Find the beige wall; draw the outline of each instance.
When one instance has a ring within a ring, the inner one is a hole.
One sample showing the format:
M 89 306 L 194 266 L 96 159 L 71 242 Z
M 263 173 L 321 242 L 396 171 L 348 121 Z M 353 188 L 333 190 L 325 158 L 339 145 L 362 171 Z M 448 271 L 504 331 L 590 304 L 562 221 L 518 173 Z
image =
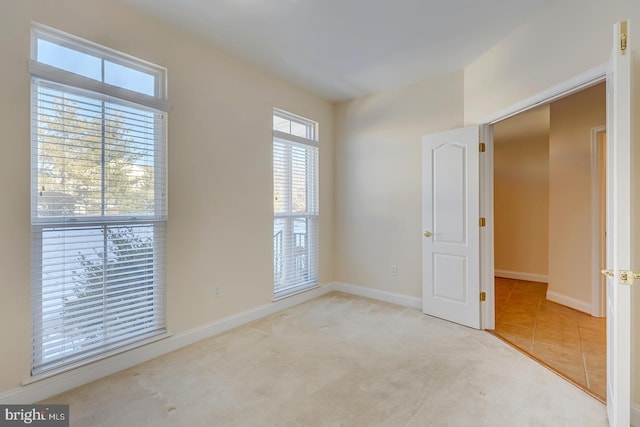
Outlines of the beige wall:
M 88 0 L 0 0 L 0 56 L 2 60 L 0 87 L 0 236 L 0 341 L 0 392 L 16 387 L 29 376 L 30 344 L 30 224 L 29 220 L 30 142 L 29 110 L 30 80 L 27 66 L 31 19 L 158 64 L 168 68 L 169 95 L 172 106 L 169 118 L 169 211 L 168 234 L 168 328 L 177 333 L 272 301 L 272 259 L 271 113 L 275 106 L 310 118 L 320 123 L 321 258 L 320 281 L 332 281 L 333 193 L 333 110 L 331 104 L 170 28 L 139 16 L 124 7 L 106 1 Z M 213 299 L 213 285 L 221 286 L 223 296 Z
M 640 4 L 635 0 L 564 0 L 554 5 L 531 19 L 465 68 L 465 124 L 479 123 L 499 111 L 607 62 L 610 55 L 613 23 L 623 19 L 630 19 L 636 29 L 640 19 Z M 636 54 L 636 63 L 640 58 Z M 640 73 L 636 66 L 636 74 Z
M 497 274 L 502 271 L 541 276 L 548 276 L 549 194 L 549 107 L 545 106 L 513 117 L 494 125 L 494 263 Z
M 606 62 L 610 53 L 613 23 L 623 19 L 630 19 L 633 33 L 632 48 L 634 55 L 634 104 L 633 123 L 640 123 L 640 45 L 639 41 L 640 3 L 635 0 L 614 0 L 610 1 L 588 0 L 567 0 L 557 3 L 522 26 L 465 68 L 465 123 L 471 124 L 480 122 L 486 117 Z M 640 403 L 640 315 L 633 309 L 633 353 L 634 369 L 632 385 L 634 402 Z M 634 247 L 632 253 L 634 260 L 633 268 L 640 269 L 640 221 L 634 221 Z M 635 163 L 640 165 L 640 133 L 635 129 L 633 138 Z M 634 188 L 634 218 L 640 218 L 640 185 Z M 640 307 L 640 291 L 635 287 L 633 291 L 635 307 Z
M 592 265 L 591 160 L 591 132 L 593 128 L 606 125 L 606 85 L 603 83 L 586 90 L 554 102 L 550 105 L 549 180 L 549 284 L 547 291 L 584 302 L 590 305 L 592 301 L 591 288 L 593 269 L 585 267 Z
M 422 295 L 421 169 L 421 137 L 426 134 L 462 126 L 462 84 L 463 76 L 460 72 L 403 88 L 338 104 L 335 113 L 336 136 L 335 161 L 335 277 L 339 281 L 417 297 Z M 392 276 L 392 265 L 398 265 L 398 276 Z

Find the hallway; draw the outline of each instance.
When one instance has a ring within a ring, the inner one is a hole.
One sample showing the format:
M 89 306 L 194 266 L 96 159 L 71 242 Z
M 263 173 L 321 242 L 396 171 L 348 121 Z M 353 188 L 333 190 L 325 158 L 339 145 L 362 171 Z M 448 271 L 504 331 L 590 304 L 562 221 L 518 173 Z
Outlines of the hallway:
M 545 364 L 604 402 L 606 398 L 606 319 L 598 318 L 546 300 L 547 284 L 495 277 L 496 334 L 512 344 Z

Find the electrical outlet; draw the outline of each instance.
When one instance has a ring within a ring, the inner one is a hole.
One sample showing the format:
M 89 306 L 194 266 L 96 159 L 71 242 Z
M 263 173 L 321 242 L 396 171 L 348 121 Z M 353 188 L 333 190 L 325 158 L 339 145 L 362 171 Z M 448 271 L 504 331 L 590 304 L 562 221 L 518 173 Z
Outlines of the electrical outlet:
M 397 265 L 393 265 L 392 268 L 392 273 L 391 273 L 394 277 L 398 276 L 398 267 Z
M 222 295 L 222 291 L 220 286 L 214 286 L 214 297 L 220 297 Z

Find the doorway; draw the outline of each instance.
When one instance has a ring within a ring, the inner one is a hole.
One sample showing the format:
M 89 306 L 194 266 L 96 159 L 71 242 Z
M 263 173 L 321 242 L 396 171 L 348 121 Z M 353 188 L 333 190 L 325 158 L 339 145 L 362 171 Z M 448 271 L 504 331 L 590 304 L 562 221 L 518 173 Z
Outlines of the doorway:
M 594 203 L 594 178 L 594 167 L 603 164 L 592 160 L 599 153 L 593 149 L 592 132 L 606 121 L 606 88 L 602 83 L 494 124 L 494 200 L 495 290 L 495 333 L 515 347 L 533 357 L 604 402 L 606 395 L 606 320 L 591 315 L 600 313 L 602 295 L 593 291 L 600 283 L 598 272 L 603 268 L 594 254 L 602 255 L 599 245 L 604 241 L 604 236 L 593 236 L 595 224 L 601 224 L 602 220 Z

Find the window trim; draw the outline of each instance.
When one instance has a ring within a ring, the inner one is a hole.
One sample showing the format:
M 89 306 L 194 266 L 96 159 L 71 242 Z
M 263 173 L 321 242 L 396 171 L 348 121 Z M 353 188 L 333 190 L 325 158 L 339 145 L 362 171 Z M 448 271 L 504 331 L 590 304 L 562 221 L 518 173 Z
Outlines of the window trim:
M 33 322 L 43 322 L 42 305 L 34 295 L 42 296 L 44 279 L 42 269 L 43 231 L 51 226 L 63 229 L 84 228 L 97 226 L 108 227 L 148 225 L 153 228 L 154 237 L 152 243 L 154 308 L 153 315 L 154 329 L 145 329 L 143 333 L 118 340 L 116 345 L 109 346 L 109 341 L 104 341 L 102 346 L 60 356 L 54 363 L 39 358 L 36 365 L 36 355 L 41 358 L 43 344 L 47 341 L 32 342 L 31 375 L 29 382 L 40 380 L 144 345 L 168 336 L 166 325 L 166 230 L 168 205 L 167 154 L 167 113 L 170 107 L 167 97 L 166 69 L 137 58 L 43 25 L 32 22 L 31 36 L 31 58 L 28 63 L 31 79 L 31 105 L 30 120 L 32 132 L 30 144 L 32 152 L 30 163 L 31 186 L 31 287 L 41 286 L 35 293 L 32 289 L 31 315 Z M 48 84 L 68 89 L 72 93 L 122 105 L 135 104 L 131 107 L 146 110 L 156 115 L 160 125 L 154 139 L 154 154 L 153 169 L 160 173 L 153 200 L 155 207 L 153 215 L 97 215 L 73 217 L 56 216 L 50 217 L 38 216 L 37 184 L 39 175 L 36 157 L 38 136 L 34 131 L 37 112 L 36 104 L 38 97 L 34 89 Z M 55 44 L 151 75 L 154 79 L 154 96 L 148 95 L 93 79 L 37 61 L 37 47 L 39 39 L 49 41 Z M 45 337 L 42 330 L 32 324 L 32 337 Z M 104 281 L 101 286 L 106 286 L 110 282 Z
M 104 95 L 166 112 L 170 110 L 170 103 L 164 99 L 133 91 L 107 83 L 99 81 L 64 70 L 55 67 L 47 64 L 41 63 L 32 58 L 29 62 L 29 71 L 32 77 L 54 82 L 60 84 Z
M 279 131 L 273 129 L 274 135 L 277 133 L 288 139 L 292 137 L 296 139 L 300 139 L 304 143 L 312 145 L 319 143 L 319 127 L 318 122 L 309 119 L 277 108 L 273 108 L 273 115 L 280 118 L 306 126 L 313 132 L 310 138 L 305 138 L 294 135 L 290 133 Z
M 318 123 L 314 121 L 285 111 L 274 107 L 273 116 L 306 126 L 310 132 L 311 138 L 306 138 L 272 128 L 272 152 L 276 143 L 284 144 L 291 148 L 296 147 L 306 150 L 313 149 L 317 152 L 313 171 L 307 170 L 307 174 L 314 173 L 314 176 L 307 176 L 307 185 L 314 185 L 314 191 L 305 193 L 310 199 L 307 203 L 313 207 L 312 211 L 308 209 L 304 212 L 277 212 L 273 206 L 273 220 L 284 220 L 307 219 L 308 223 L 309 242 L 314 241 L 313 247 L 306 249 L 313 254 L 313 259 L 309 266 L 311 272 L 312 279 L 295 284 L 284 289 L 276 290 L 277 283 L 274 277 L 274 301 L 291 296 L 315 288 L 319 286 L 320 253 L 320 217 L 319 160 L 320 144 L 318 140 Z M 288 166 L 287 177 L 291 178 L 290 158 L 287 162 Z M 272 157 L 272 171 L 276 160 Z M 275 274 L 275 261 L 276 255 L 274 251 L 274 276 Z M 306 157 L 311 153 L 307 152 Z
M 94 56 L 103 60 L 108 60 L 117 64 L 155 76 L 154 98 L 167 101 L 168 97 L 167 72 L 166 68 L 157 65 L 150 62 L 82 38 L 42 24 L 37 22 L 31 21 L 31 60 L 37 62 L 37 40 L 42 39 L 64 47 Z M 64 70 L 59 70 L 63 72 L 73 74 Z M 85 77 L 79 76 L 89 80 L 93 80 Z

